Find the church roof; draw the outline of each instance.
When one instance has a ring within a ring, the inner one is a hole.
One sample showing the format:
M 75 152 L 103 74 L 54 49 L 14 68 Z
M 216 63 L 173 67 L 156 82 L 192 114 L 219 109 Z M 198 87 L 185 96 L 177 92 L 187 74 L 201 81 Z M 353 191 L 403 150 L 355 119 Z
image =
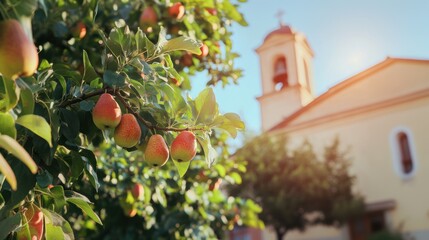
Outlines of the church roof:
M 383 61 L 345 80 L 340 82 L 332 87 L 327 91 L 316 98 L 311 102 L 307 105 L 303 107 L 270 129 L 267 131 L 274 131 L 282 129 L 288 127 L 290 123 L 299 117 L 303 115 L 312 109 L 341 92 L 347 90 L 351 85 L 364 79 L 370 75 L 374 74 L 396 62 L 406 62 L 425 63 L 429 63 L 429 60 L 410 59 L 398 58 L 392 58 L 388 57 Z
M 265 37 L 264 42 L 268 40 L 271 37 L 275 35 L 285 35 L 292 34 L 294 33 L 290 26 L 281 24 L 280 28 L 279 28 L 275 30 L 270 33 Z

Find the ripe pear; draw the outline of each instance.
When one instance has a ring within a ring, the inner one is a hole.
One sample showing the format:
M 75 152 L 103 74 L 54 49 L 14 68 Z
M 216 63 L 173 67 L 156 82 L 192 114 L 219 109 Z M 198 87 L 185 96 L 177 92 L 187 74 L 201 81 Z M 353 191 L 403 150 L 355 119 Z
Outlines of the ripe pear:
M 83 21 L 79 21 L 72 27 L 71 32 L 74 38 L 83 39 L 86 35 L 87 31 L 86 26 Z
M 33 42 L 28 38 L 19 22 L 15 20 L 5 20 L 0 22 L 0 73 L 7 78 L 15 79 L 20 76 L 31 76 L 37 69 L 39 60 L 37 50 Z
M 135 183 L 132 188 L 131 192 L 134 198 L 134 199 L 139 200 L 140 200 L 140 201 L 144 199 L 144 187 L 140 184 L 139 183 Z
M 193 132 L 187 131 L 183 131 L 174 139 L 171 145 L 171 153 L 172 159 L 173 159 L 179 162 L 185 162 L 190 161 L 195 157 L 196 153 L 197 145 L 196 138 Z
M 157 24 L 158 20 L 157 14 L 154 9 L 155 8 L 148 6 L 150 7 L 145 8 L 141 14 L 139 20 L 139 24 L 142 29 L 146 29 L 149 26 L 153 26 Z
M 209 53 L 209 49 L 207 45 L 205 44 L 204 44 L 200 47 L 201 53 L 198 57 L 199 57 L 199 59 L 205 58 L 208 54 Z
M 28 222 L 30 233 L 31 239 L 40 240 L 42 239 L 43 235 L 43 225 L 44 227 L 43 219 L 43 215 L 42 211 L 35 205 L 33 203 L 25 213 L 26 218 Z
M 147 144 L 147 146 L 144 154 L 145 156 L 145 160 L 150 164 L 154 166 L 163 166 L 167 161 L 169 157 L 169 151 L 164 139 L 161 135 L 156 134 L 151 136 Z
M 141 130 L 136 118 L 133 114 L 128 113 L 123 115 L 119 124 L 116 128 L 114 133 L 114 137 L 116 144 L 122 147 L 126 148 L 130 148 L 135 146 L 139 142 L 141 135 Z
M 114 99 L 113 96 L 107 93 L 103 93 L 100 97 L 93 109 L 92 115 L 93 121 L 97 128 L 104 130 L 110 128 L 115 128 L 120 123 L 121 119 L 121 110 L 118 104 Z
M 176 2 L 168 9 L 169 13 L 169 15 L 173 18 L 178 20 L 182 18 L 183 17 L 185 12 L 185 8 L 181 2 Z

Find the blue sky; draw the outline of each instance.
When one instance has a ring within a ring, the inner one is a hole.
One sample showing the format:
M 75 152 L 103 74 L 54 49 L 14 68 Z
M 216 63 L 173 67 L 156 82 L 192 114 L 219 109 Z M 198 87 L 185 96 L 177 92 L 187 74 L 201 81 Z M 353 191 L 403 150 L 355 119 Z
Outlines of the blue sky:
M 259 61 L 258 57 L 254 50 L 260 45 L 267 34 L 279 26 L 278 19 L 276 15 L 281 8 L 285 13 L 282 19 L 295 30 L 304 33 L 315 54 L 313 63 L 314 83 L 316 95 L 321 94 L 333 85 L 383 60 L 388 56 L 393 57 L 429 59 L 429 0 L 260 0 L 249 0 L 238 8 L 244 15 L 249 24 L 249 27 L 233 26 L 233 38 L 234 50 L 242 56 L 236 60 L 236 65 L 244 70 L 244 76 L 236 86 L 216 87 L 215 91 L 221 112 L 237 112 L 246 123 L 247 129 L 253 132 L 260 132 L 260 115 L 259 106 L 256 97 L 261 95 L 261 85 Z M 203 81 L 193 81 L 194 87 L 193 93 L 204 89 Z

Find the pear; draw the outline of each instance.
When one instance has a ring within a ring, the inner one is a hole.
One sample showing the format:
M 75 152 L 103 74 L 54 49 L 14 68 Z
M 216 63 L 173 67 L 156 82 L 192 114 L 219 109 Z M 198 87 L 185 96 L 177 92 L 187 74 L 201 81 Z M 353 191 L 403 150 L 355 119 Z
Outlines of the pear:
M 114 133 L 114 137 L 116 144 L 122 147 L 126 148 L 130 148 L 135 146 L 139 142 L 141 135 L 141 130 L 136 118 L 133 114 L 128 113 L 123 115 L 119 124 L 116 128 Z
M 82 21 L 78 21 L 71 29 L 72 36 L 75 38 L 82 39 L 86 36 L 87 31 L 85 23 Z
M 177 20 L 181 19 L 184 15 L 185 11 L 185 8 L 181 2 L 175 2 L 170 8 L 169 6 L 168 12 L 169 10 L 169 15 L 173 18 Z
M 28 222 L 30 233 L 30 239 L 40 240 L 42 239 L 44 230 L 43 229 L 44 224 L 43 219 L 43 214 L 40 208 L 39 209 L 36 205 L 32 204 L 33 205 L 30 205 L 28 210 L 25 212 L 25 216 Z
M 37 69 L 39 60 L 37 50 L 33 42 L 28 38 L 19 22 L 15 20 L 7 20 L 0 22 L 0 73 L 7 78 L 15 79 L 20 76 L 31 76 Z
M 93 109 L 92 115 L 93 121 L 97 128 L 104 130 L 110 128 L 115 128 L 120 123 L 121 119 L 121 110 L 118 104 L 114 99 L 113 96 L 107 93 L 103 93 L 100 97 Z
M 174 139 L 171 145 L 171 153 L 172 159 L 177 161 L 180 162 L 184 162 L 191 161 L 195 156 L 197 147 L 196 138 L 193 132 L 187 131 L 183 131 Z
M 147 144 L 147 146 L 144 154 L 145 156 L 145 160 L 150 164 L 154 166 L 163 166 L 167 161 L 169 157 L 169 151 L 164 139 L 161 135 L 156 134 L 151 136 Z
M 148 6 L 150 7 L 145 8 L 141 14 L 139 20 L 139 24 L 142 29 L 144 29 L 149 26 L 153 26 L 157 24 L 158 20 L 157 14 L 153 8 L 153 7 Z
M 140 200 L 140 201 L 144 199 L 144 189 L 142 185 L 138 183 L 135 183 L 132 188 L 131 190 L 132 196 L 133 194 L 134 199 L 139 200 Z

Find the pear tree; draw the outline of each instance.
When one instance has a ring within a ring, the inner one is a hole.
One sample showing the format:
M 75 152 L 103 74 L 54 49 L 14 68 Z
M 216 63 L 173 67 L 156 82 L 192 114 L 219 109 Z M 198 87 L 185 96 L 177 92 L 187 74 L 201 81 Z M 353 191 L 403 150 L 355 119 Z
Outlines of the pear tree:
M 122 237 L 126 229 L 132 228 L 133 238 L 149 237 L 184 238 L 191 236 L 218 237 L 236 225 L 263 226 L 256 214 L 261 210 L 251 200 L 229 197 L 218 189 L 206 191 L 211 183 L 223 178 L 232 184 L 241 183 L 240 173 L 245 170 L 242 165 L 226 161 L 229 155 L 226 135 L 234 137 L 245 127 L 238 114 L 220 112 L 212 87 L 217 84 L 236 83 L 242 72 L 234 67 L 233 60 L 238 56 L 232 50 L 230 23 L 247 24 L 231 0 L 216 1 L 189 0 L 178 5 L 176 1 L 66 0 L 9 0 L 0 2 L 0 239 L 50 239 L 99 238 L 108 230 L 116 231 L 112 236 Z M 192 88 L 192 76 L 203 71 L 208 74 L 207 88 L 192 99 L 186 92 Z M 206 9 L 217 8 L 216 15 Z

